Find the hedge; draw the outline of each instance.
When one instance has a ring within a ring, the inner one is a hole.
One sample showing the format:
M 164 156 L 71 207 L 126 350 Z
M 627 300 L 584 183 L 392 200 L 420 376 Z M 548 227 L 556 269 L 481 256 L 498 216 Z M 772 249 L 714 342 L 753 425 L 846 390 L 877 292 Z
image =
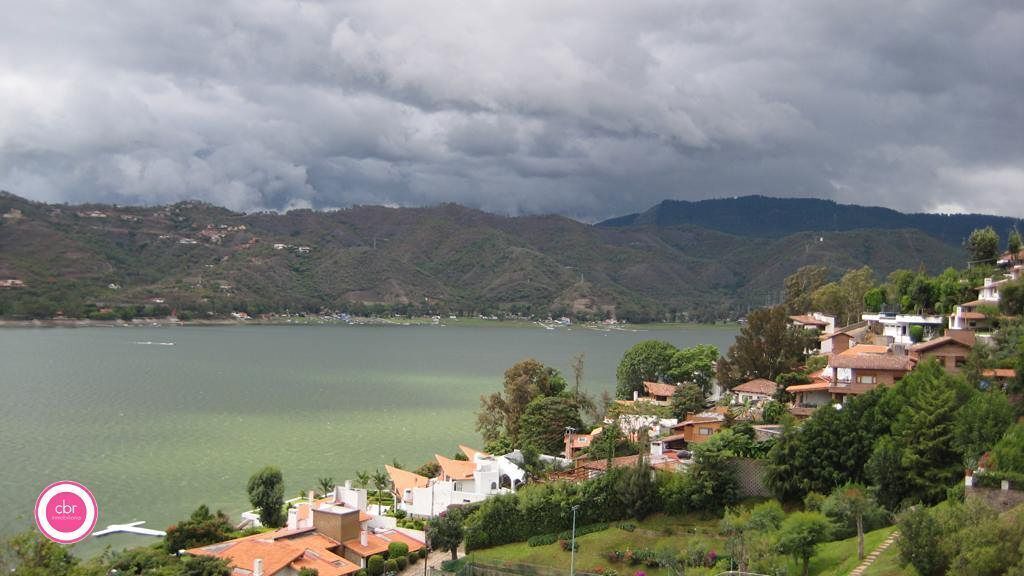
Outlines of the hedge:
M 984 472 L 974 474 L 974 485 L 981 487 L 992 488 L 1001 488 L 1001 483 L 1004 479 L 1009 481 L 1012 489 L 1024 489 L 1024 474 L 1011 471 L 987 470 Z
M 408 565 L 408 556 L 399 556 L 393 559 L 396 563 L 398 571 L 404 570 Z
M 408 555 L 409 551 L 408 545 L 403 542 L 391 542 L 388 547 L 388 558 L 392 558 L 396 559 L 400 557 L 404 557 Z
M 399 569 L 397 560 L 393 559 L 385 560 L 385 571 L 389 573 L 396 573 Z
M 369 576 L 381 576 L 385 570 L 385 562 L 383 557 L 379 555 L 372 555 L 367 561 L 367 565 L 366 569 Z

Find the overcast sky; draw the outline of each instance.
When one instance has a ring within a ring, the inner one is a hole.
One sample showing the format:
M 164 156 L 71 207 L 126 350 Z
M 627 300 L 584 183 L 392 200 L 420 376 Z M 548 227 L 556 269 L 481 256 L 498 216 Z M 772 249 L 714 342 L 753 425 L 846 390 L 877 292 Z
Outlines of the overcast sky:
M 910 211 L 969 211 L 1024 216 L 1024 2 L 1008 1 L 641 0 L 403 2 L 211 1 L 92 2 L 36 0 L 6 3 L 0 23 L 0 189 L 50 202 L 166 203 L 194 197 L 239 210 L 342 207 L 354 204 L 421 205 L 452 201 L 503 214 L 556 212 L 588 221 L 644 209 L 665 198 L 694 199 L 739 195 L 812 196 Z

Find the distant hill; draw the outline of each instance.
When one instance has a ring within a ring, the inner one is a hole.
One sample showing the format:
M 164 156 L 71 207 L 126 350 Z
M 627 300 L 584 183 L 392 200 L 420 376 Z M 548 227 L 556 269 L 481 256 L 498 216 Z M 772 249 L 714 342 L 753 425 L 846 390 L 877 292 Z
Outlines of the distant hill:
M 604 227 L 624 227 L 641 225 L 672 226 L 688 224 L 743 236 L 777 238 L 804 231 L 842 231 L 862 229 L 918 229 L 953 246 L 960 246 L 974 229 L 992 226 L 1003 238 L 1014 225 L 1023 230 L 1022 219 L 1006 217 L 972 214 L 907 214 L 886 208 L 839 204 L 830 200 L 807 198 L 776 198 L 760 196 L 693 201 L 665 200 L 646 211 L 606 220 L 597 225 Z
M 934 272 L 964 263 L 963 249 L 916 229 L 807 231 L 805 226 L 752 240 L 749 234 L 723 231 L 726 213 L 702 226 L 636 216 L 630 225 L 589 225 L 559 216 L 502 217 L 452 204 L 421 208 L 356 207 L 338 211 L 240 214 L 197 201 L 154 207 L 48 205 L 0 192 L 0 279 L 21 279 L 26 287 L 0 288 L 0 317 L 94 316 L 133 309 L 142 314 L 223 315 L 233 311 L 259 312 L 340 310 L 358 313 L 567 314 L 582 318 L 601 318 L 610 315 L 633 320 L 709 320 L 738 317 L 749 308 L 778 300 L 784 278 L 804 264 L 826 264 L 837 277 L 847 269 L 868 264 L 881 276 L 897 268 L 924 268 Z

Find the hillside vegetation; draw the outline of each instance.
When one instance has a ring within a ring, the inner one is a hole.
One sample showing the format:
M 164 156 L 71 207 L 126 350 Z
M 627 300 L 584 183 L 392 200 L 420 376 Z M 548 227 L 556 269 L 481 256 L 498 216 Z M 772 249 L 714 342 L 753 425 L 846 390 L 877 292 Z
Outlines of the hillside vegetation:
M 754 239 L 745 234 L 728 233 L 687 223 L 638 222 L 628 226 L 592 226 L 559 216 L 502 217 L 452 204 L 423 208 L 356 207 L 338 211 L 241 214 L 203 203 L 190 202 L 154 207 L 43 205 L 0 191 L 0 279 L 21 279 L 26 287 L 0 288 L 0 317 L 27 318 L 121 313 L 134 307 L 135 315 L 163 314 L 173 310 L 186 317 L 222 315 L 232 311 L 262 312 L 339 310 L 356 313 L 567 315 L 582 319 L 675 320 L 713 320 L 742 316 L 748 308 L 779 300 L 784 278 L 805 264 L 827 264 L 837 278 L 842 271 L 866 265 L 882 276 L 897 268 L 937 270 L 964 262 L 963 249 L 916 229 L 819 231 L 809 230 Z

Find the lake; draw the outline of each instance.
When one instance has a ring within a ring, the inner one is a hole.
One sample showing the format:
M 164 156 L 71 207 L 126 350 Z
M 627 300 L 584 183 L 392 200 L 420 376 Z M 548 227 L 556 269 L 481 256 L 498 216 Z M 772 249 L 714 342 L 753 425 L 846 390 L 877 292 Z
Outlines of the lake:
M 614 391 L 615 368 L 625 350 L 638 341 L 656 337 L 684 347 L 706 342 L 724 350 L 737 334 L 734 327 L 698 326 L 634 331 L 463 326 L 252 326 L 0 329 L 0 533 L 31 528 L 34 501 L 43 487 L 57 480 L 77 480 L 92 489 L 100 506 L 99 526 L 145 519 L 147 527 L 163 529 L 203 503 L 236 516 L 248 507 L 245 488 L 248 477 L 263 465 L 277 465 L 284 473 L 287 498 L 313 487 L 318 477 L 353 478 L 355 470 L 374 470 L 395 459 L 411 469 L 438 454 L 452 455 L 458 443 L 482 446 L 474 425 L 480 395 L 500 390 L 504 369 L 529 356 L 560 369 L 572 382 L 571 357 L 586 353 L 584 384 L 588 392 Z M 89 540 L 75 547 L 80 554 L 93 554 L 109 544 L 115 548 L 150 543 L 152 539 L 122 535 Z

